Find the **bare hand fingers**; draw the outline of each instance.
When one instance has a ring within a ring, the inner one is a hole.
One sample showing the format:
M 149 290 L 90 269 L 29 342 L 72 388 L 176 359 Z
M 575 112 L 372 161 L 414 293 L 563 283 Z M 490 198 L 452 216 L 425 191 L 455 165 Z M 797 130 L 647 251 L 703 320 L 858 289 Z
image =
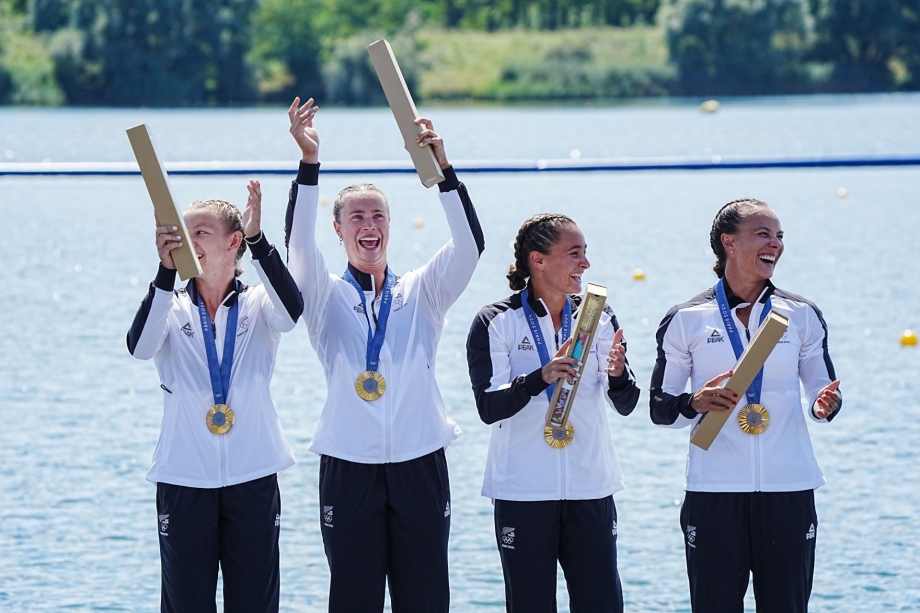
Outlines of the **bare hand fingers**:
M 719 386 L 723 381 L 729 379 L 733 374 L 733 370 L 728 371 L 728 372 L 718 375 L 704 384 L 703 388 L 714 388 Z

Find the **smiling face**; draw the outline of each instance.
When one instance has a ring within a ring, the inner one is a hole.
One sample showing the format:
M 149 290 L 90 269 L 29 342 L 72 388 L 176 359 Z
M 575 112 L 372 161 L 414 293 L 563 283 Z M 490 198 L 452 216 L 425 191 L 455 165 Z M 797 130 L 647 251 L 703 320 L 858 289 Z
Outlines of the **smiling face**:
M 752 281 L 762 281 L 771 278 L 784 249 L 783 240 L 783 231 L 778 217 L 771 207 L 758 207 L 755 211 L 745 216 L 738 226 L 735 234 L 722 234 L 722 243 L 727 254 L 726 273 L 739 278 Z
M 550 249 L 547 255 L 534 250 L 529 254 L 531 277 L 537 295 L 544 298 L 561 297 L 568 294 L 579 294 L 582 289 L 582 273 L 590 267 L 586 254 L 587 247 L 583 233 L 577 225 L 571 224 L 559 228 L 559 239 Z
M 207 275 L 225 275 L 228 268 L 232 279 L 238 258 L 238 253 L 242 240 L 242 235 L 240 231 L 228 232 L 224 221 L 207 208 L 193 208 L 186 211 L 183 216 L 192 242 L 193 249 L 198 258 L 203 271 Z
M 387 249 L 389 234 L 389 212 L 387 203 L 378 193 L 367 191 L 349 195 L 339 213 L 339 218 L 333 222 L 334 229 L 343 242 L 349 262 L 363 272 L 372 273 L 385 269 L 387 264 Z

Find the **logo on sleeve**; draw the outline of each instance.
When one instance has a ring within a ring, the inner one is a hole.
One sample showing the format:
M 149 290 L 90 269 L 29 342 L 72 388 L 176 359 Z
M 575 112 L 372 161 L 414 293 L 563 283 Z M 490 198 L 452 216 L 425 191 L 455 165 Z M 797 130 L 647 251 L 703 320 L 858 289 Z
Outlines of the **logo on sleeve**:
M 816 539 L 815 538 L 816 534 L 816 530 L 814 524 L 812 523 L 807 533 L 806 534 L 806 540 Z
M 718 329 L 713 329 L 712 333 L 707 339 L 707 344 L 711 343 L 715 343 L 724 342 L 724 337 L 719 333 Z
M 333 506 L 324 506 L 323 511 L 322 518 L 324 526 L 332 528 L 333 526 Z
M 169 519 L 169 514 L 164 514 L 162 515 L 158 515 L 159 527 L 159 532 L 160 536 L 168 537 Z
M 514 549 L 513 545 L 515 537 L 515 528 L 511 527 L 502 527 L 501 544 L 502 547 L 508 549 Z
M 695 542 L 696 540 L 696 527 L 688 525 L 686 529 L 686 540 L 688 547 L 696 548 Z
M 526 335 L 518 346 L 518 350 L 523 351 L 531 351 L 536 350 L 534 346 Z
M 182 326 L 181 330 L 186 336 L 190 338 L 194 336 L 194 332 L 191 327 L 189 322 L 187 322 Z
M 242 322 L 238 325 L 237 332 L 236 336 L 239 337 L 243 335 L 248 331 L 250 324 L 250 317 L 245 317 Z

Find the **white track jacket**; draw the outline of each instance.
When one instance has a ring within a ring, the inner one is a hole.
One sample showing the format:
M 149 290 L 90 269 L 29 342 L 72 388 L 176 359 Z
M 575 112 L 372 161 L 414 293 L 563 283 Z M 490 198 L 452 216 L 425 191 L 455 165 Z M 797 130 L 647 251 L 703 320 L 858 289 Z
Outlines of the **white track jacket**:
M 718 492 L 755 492 L 800 491 L 819 487 L 826 482 L 814 454 L 804 416 L 800 383 L 804 386 L 807 411 L 813 421 L 826 422 L 835 418 L 840 409 L 825 420 L 816 419 L 811 409 L 820 390 L 836 378 L 828 350 L 826 325 L 818 308 L 803 298 L 776 288 L 770 282 L 751 310 L 749 335 L 753 336 L 767 297 L 771 298 L 773 309 L 790 319 L 789 328 L 766 361 L 760 402 L 769 412 L 770 422 L 766 431 L 759 435 L 748 435 L 741 429 L 736 415 L 747 401 L 742 397 L 708 452 L 690 444 L 687 466 L 686 490 L 691 491 Z M 709 380 L 731 369 L 737 361 L 721 318 L 714 289 L 709 289 L 685 303 L 671 308 L 657 331 L 658 354 L 651 382 L 651 419 L 657 425 L 679 428 L 697 424 L 701 418 L 690 405 L 692 392 L 685 392 L 688 380 L 693 393 Z M 726 296 L 743 345 L 748 345 L 749 338 L 736 314 L 737 308 L 747 306 L 725 283 Z
M 611 378 L 605 372 L 607 357 L 619 323 L 608 306 L 601 317 L 569 418 L 574 430 L 574 439 L 566 448 L 556 449 L 545 443 L 544 430 L 549 401 L 545 392 L 548 387 L 541 375 L 542 364 L 522 307 L 522 293 L 516 293 L 506 299 L 483 308 L 472 324 L 467 343 L 468 365 L 480 418 L 492 427 L 482 495 L 494 499 L 520 501 L 601 499 L 624 488 L 617 455 L 611 436 L 607 415 L 608 404 L 624 416 L 630 414 L 638 402 L 639 390 L 629 365 L 619 378 Z M 530 287 L 530 304 L 538 318 L 551 356 L 566 339 L 559 338 L 543 302 L 534 298 Z M 582 299 L 578 296 L 572 296 L 575 315 Z
M 384 342 L 380 355 L 379 371 L 387 381 L 384 395 L 375 401 L 365 401 L 355 393 L 355 380 L 366 368 L 368 324 L 357 289 L 337 274 L 330 272 L 315 241 L 318 195 L 318 164 L 301 164 L 297 179 L 292 186 L 287 216 L 289 268 L 303 295 L 305 321 L 311 343 L 323 365 L 328 393 L 309 449 L 313 452 L 354 462 L 371 464 L 409 461 L 445 447 L 462 433 L 459 427 L 447 415 L 435 377 L 435 359 L 446 312 L 469 283 L 484 245 L 481 228 L 464 186 L 459 183 L 452 168 L 445 170 L 445 181 L 439 184 L 441 204 L 446 214 L 452 238 L 424 266 L 397 278 Z M 379 313 L 372 276 L 348 266 L 363 290 L 368 307 Z
M 147 477 L 148 481 L 200 488 L 215 488 L 243 483 L 278 472 L 294 464 L 295 459 L 285 439 L 269 390 L 281 334 L 294 328 L 302 310 L 302 300 L 281 258 L 264 236 L 252 248 L 255 268 L 264 285 L 249 287 L 239 284 L 239 291 L 231 291 L 217 311 L 214 330 L 218 355 L 222 359 L 229 308 L 235 302 L 239 303 L 236 339 L 227 405 L 234 411 L 235 422 L 231 430 L 224 435 L 214 435 L 206 427 L 206 414 L 214 404 L 205 345 L 203 340 L 194 279 L 182 289 L 172 290 L 177 272 L 160 266 L 160 270 L 141 304 L 127 338 L 129 351 L 138 359 L 154 358 L 164 395 L 164 411 L 160 434 Z

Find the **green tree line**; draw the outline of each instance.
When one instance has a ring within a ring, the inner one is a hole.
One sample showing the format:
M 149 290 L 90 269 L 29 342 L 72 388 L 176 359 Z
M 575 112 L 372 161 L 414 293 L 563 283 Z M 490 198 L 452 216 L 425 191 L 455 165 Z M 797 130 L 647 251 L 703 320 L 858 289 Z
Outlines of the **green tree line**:
M 384 100 L 363 48 L 371 41 L 385 35 L 393 45 L 411 89 L 420 96 L 419 78 L 427 68 L 425 48 L 439 43 L 430 32 L 584 32 L 585 42 L 547 50 L 524 62 L 504 63 L 500 56 L 493 59 L 502 66 L 499 83 L 469 95 L 496 99 L 621 97 L 643 95 L 712 95 L 913 90 L 920 89 L 920 0 L 0 0 L 0 103 L 159 106 L 247 104 L 288 101 L 296 94 L 311 93 L 324 103 L 375 104 Z M 603 28 L 649 28 L 653 26 L 668 50 L 666 65 L 616 65 L 591 51 L 591 40 Z

